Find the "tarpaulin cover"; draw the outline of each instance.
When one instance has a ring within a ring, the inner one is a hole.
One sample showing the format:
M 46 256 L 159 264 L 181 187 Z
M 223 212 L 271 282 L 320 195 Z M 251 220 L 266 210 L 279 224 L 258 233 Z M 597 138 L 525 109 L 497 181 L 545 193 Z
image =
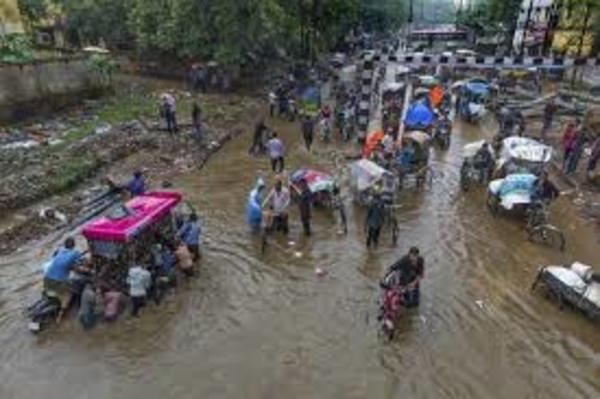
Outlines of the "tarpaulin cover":
M 332 176 L 322 172 L 305 168 L 303 168 L 296 171 L 292 174 L 290 179 L 293 184 L 297 185 L 302 179 L 306 180 L 310 190 L 313 194 L 321 191 L 327 191 L 329 192 L 333 190 L 335 183 L 335 181 Z
M 182 194 L 175 192 L 152 192 L 135 197 L 125 204 L 125 208 L 131 213 L 118 219 L 102 217 L 87 224 L 83 229 L 83 235 L 89 240 L 99 240 L 123 242 L 127 242 L 145 228 L 158 221 L 172 210 L 182 200 Z
M 407 113 L 405 121 L 407 128 L 414 128 L 418 127 L 425 128 L 431 125 L 434 121 L 434 114 L 424 103 L 418 102 L 410 107 Z
M 389 173 L 387 170 L 368 160 L 362 159 L 352 164 L 351 168 L 352 180 L 355 187 L 359 192 L 369 188 L 384 176 L 384 174 Z
M 372 132 L 367 135 L 363 149 L 363 157 L 368 158 L 385 136 L 384 132 L 381 129 L 376 131 Z
M 500 198 L 500 204 L 506 209 L 512 209 L 515 204 L 527 204 L 531 202 L 531 197 L 537 177 L 531 174 L 512 174 L 503 179 L 498 179 L 489 183 L 489 191 Z
M 539 162 L 546 163 L 550 161 L 552 154 L 552 148 L 537 141 L 530 138 L 522 137 L 509 137 L 503 140 L 503 144 L 501 156 L 505 161 L 512 159 L 516 159 L 531 162 Z
M 480 149 L 486 142 L 485 140 L 481 140 L 467 144 L 463 147 L 463 157 L 466 158 L 473 158 L 477 153 Z M 492 148 L 488 147 L 489 152 L 493 155 Z
M 485 95 L 489 92 L 490 88 L 489 84 L 484 83 L 479 81 L 472 81 L 465 84 L 464 89 L 473 94 L 478 95 Z

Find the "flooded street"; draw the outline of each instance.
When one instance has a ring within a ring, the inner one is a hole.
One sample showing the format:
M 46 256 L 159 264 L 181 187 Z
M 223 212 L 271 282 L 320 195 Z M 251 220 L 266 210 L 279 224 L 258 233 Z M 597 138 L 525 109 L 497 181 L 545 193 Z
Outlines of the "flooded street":
M 249 157 L 250 133 L 228 144 L 202 171 L 187 175 L 174 182 L 198 210 L 206 233 L 204 257 L 199 278 L 182 284 L 160 307 L 148 306 L 138 320 L 126 316 L 113 325 L 104 323 L 86 334 L 73 319 L 37 337 L 28 334 L 22 309 L 38 296 L 41 283 L 38 267 L 51 250 L 50 246 L 17 259 L 0 260 L 0 398 L 268 398 L 597 398 L 600 391 L 600 334 L 598 328 L 581 315 L 567 309 L 560 312 L 557 303 L 529 290 L 538 266 L 576 260 L 599 266 L 600 252 L 589 227 L 581 224 L 565 198 L 551 207 L 553 221 L 567 232 L 567 248 L 564 253 L 528 242 L 520 219 L 491 215 L 486 208 L 484 190 L 461 193 L 458 181 L 462 146 L 485 135 L 478 127 L 457 123 L 449 152 L 434 151 L 431 160 L 436 173 L 432 189 L 420 192 L 408 187 L 401 193 L 402 208 L 398 210 L 400 236 L 397 248 L 392 246 L 390 232 L 384 229 L 378 251 L 365 250 L 364 210 L 353 205 L 347 194 L 349 235 L 338 235 L 334 216 L 315 210 L 313 237 L 303 238 L 297 210 L 291 211 L 291 246 L 281 237 L 261 256 L 259 239 L 250 235 L 244 219 L 245 199 L 259 172 L 272 182 L 268 159 Z M 390 344 L 377 337 L 378 280 L 388 266 L 415 244 L 425 253 L 426 269 L 420 308 L 405 314 L 397 338 Z M 276 126 L 288 148 L 287 169 L 308 165 L 336 174 L 347 189 L 347 168 L 342 146 L 317 144 L 313 154 L 306 154 L 296 125 L 287 124 Z M 315 266 L 328 271 L 327 277 L 316 277 Z

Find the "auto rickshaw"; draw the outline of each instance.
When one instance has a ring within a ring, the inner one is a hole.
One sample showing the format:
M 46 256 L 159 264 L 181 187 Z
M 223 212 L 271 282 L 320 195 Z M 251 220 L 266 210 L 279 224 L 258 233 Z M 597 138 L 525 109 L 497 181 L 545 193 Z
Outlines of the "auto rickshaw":
M 425 132 L 421 131 L 411 131 L 403 135 L 402 140 L 402 147 L 397 157 L 394 168 L 398 176 L 399 184 L 399 189 L 403 188 L 407 178 L 413 178 L 415 182 L 416 187 L 420 188 L 427 184 L 431 186 L 433 178 L 433 173 L 429 165 L 429 155 L 431 144 L 431 136 Z
M 392 238 L 392 245 L 397 243 L 399 229 L 395 211 L 400 206 L 396 204 L 397 181 L 394 174 L 373 162 L 366 159 L 362 159 L 351 164 L 351 190 L 354 202 L 359 205 L 364 207 L 368 207 L 376 194 L 379 194 L 385 206 L 386 212 L 384 226 L 390 227 Z
M 459 102 L 459 112 L 461 116 L 471 123 L 481 120 L 486 113 L 486 106 L 490 100 L 491 92 L 489 83 L 482 79 L 475 79 L 465 83 L 461 88 Z

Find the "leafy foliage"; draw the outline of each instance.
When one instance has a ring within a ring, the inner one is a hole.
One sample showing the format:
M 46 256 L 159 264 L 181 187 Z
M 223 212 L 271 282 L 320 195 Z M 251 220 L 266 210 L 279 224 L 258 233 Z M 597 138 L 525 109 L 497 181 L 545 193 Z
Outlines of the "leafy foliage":
M 406 0 L 50 0 L 60 6 L 66 15 L 68 37 L 71 42 L 96 44 L 102 41 L 110 47 L 124 47 L 133 46 L 143 55 L 184 59 L 215 60 L 225 65 L 236 66 L 243 64 L 250 58 L 265 58 L 272 54 L 285 52 L 289 54 L 307 55 L 331 48 L 341 41 L 349 31 L 361 25 L 369 30 L 385 31 L 399 26 L 403 17 L 403 6 Z M 45 0 L 21 0 L 25 3 L 37 4 Z
M 18 5 L 21 15 L 25 17 L 28 21 L 36 21 L 40 19 L 45 17 L 47 13 L 47 4 L 46 0 L 18 0 Z
M 0 62 L 15 63 L 27 62 L 34 59 L 34 55 L 31 42 L 28 36 L 21 34 L 9 34 L 5 35 L 0 35 Z

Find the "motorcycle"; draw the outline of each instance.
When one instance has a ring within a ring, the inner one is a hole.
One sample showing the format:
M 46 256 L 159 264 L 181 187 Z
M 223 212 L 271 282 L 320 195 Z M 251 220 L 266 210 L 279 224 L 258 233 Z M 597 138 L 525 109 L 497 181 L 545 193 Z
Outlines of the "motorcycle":
M 382 283 L 380 287 L 384 290 L 382 299 L 380 305 L 380 312 L 378 318 L 381 324 L 380 329 L 381 333 L 391 341 L 393 339 L 400 315 L 401 315 L 404 308 L 404 293 L 403 289 L 396 287 L 390 287 Z
M 33 333 L 37 333 L 39 332 L 55 321 L 59 314 L 61 309 L 61 303 L 58 297 L 52 294 L 45 292 L 42 293 L 42 298 L 26 309 L 26 315 L 29 320 L 28 329 Z

